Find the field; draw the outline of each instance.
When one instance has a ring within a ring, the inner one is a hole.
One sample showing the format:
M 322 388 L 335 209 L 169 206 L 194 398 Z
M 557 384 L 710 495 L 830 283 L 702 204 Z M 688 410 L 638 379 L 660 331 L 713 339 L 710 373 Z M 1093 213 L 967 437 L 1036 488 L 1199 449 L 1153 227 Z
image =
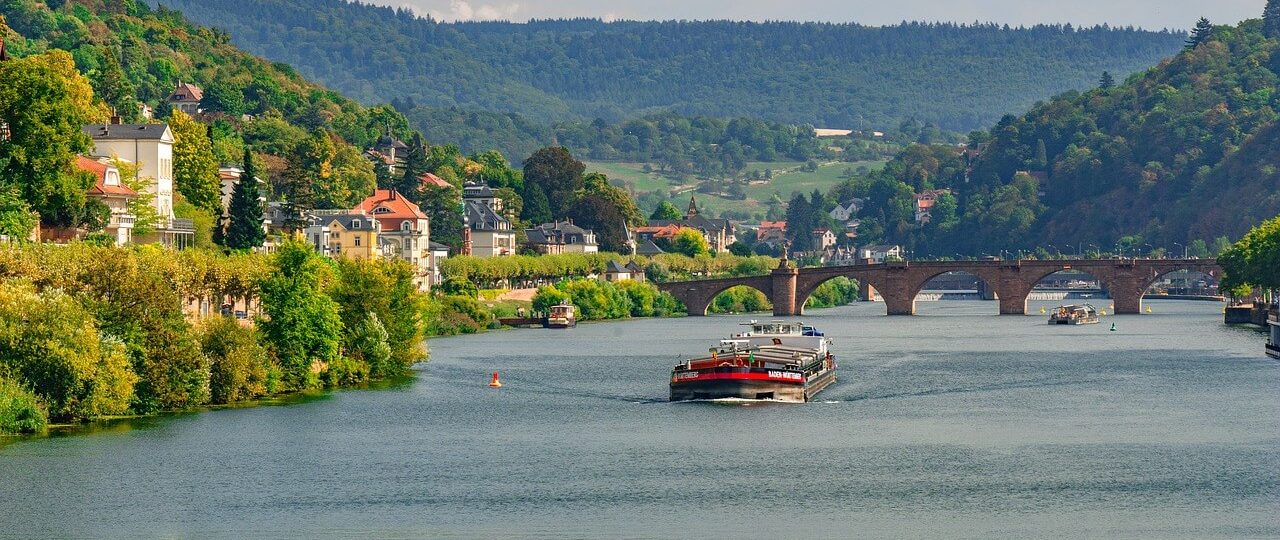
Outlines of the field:
M 875 169 L 883 166 L 885 161 L 863 161 L 859 162 L 831 162 L 820 164 L 816 171 L 806 172 L 800 170 L 804 164 L 800 162 L 751 162 L 746 166 L 747 171 L 771 169 L 774 177 L 767 183 L 753 184 L 746 189 L 747 196 L 746 200 L 735 200 L 699 193 L 695 195 L 704 210 L 716 215 L 727 210 L 750 213 L 758 219 L 764 216 L 771 196 L 776 193 L 785 201 L 795 192 L 809 193 L 816 189 L 825 192 L 843 180 L 841 176 L 847 168 L 856 170 L 860 167 Z M 615 184 L 622 185 L 637 195 L 649 192 L 661 192 L 681 210 L 686 208 L 689 196 L 695 192 L 697 179 L 691 178 L 682 184 L 656 172 L 644 173 L 643 164 L 612 162 L 587 162 L 587 170 L 606 174 Z M 647 212 L 652 208 L 641 208 Z

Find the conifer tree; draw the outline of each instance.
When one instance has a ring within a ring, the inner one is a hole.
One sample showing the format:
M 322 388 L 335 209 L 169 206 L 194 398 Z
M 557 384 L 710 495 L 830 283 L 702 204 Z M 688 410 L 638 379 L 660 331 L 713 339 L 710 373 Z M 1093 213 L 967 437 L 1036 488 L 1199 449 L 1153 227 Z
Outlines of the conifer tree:
M 1263 26 L 1264 34 L 1269 38 L 1280 38 L 1280 0 L 1268 0 L 1264 12 L 1263 17 L 1264 21 Z
M 1197 22 L 1190 36 L 1186 41 L 1186 50 L 1193 50 L 1201 44 L 1208 40 L 1212 32 L 1213 27 L 1209 20 L 1202 16 Z
M 265 242 L 265 233 L 263 229 L 263 209 L 259 183 L 256 177 L 256 171 L 251 150 L 246 146 L 244 154 L 244 167 L 239 181 L 234 188 L 229 207 L 229 221 L 226 234 L 226 246 L 232 249 L 249 249 L 260 247 Z
M 1106 90 L 1113 88 L 1115 86 L 1115 82 L 1114 78 L 1109 71 L 1103 71 L 1099 84 L 1099 88 Z
M 428 151 L 420 133 L 415 132 L 406 152 L 403 167 L 404 171 L 396 188 L 400 193 L 413 199 L 420 190 L 421 182 L 420 178 L 430 170 Z

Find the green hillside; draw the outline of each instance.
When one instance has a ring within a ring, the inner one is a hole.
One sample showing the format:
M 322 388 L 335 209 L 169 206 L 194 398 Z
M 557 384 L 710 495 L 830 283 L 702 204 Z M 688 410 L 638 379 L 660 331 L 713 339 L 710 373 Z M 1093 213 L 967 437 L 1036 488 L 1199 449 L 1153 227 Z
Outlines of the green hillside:
M 967 131 L 993 122 L 1007 111 L 1025 109 L 1044 96 L 1090 85 L 1105 69 L 1122 75 L 1145 68 L 1178 49 L 1183 34 L 1103 27 L 1087 28 L 1048 25 L 1017 29 L 993 24 L 968 25 L 911 23 L 888 27 L 817 23 L 708 21 L 604 22 L 589 19 L 535 21 L 525 24 L 498 22 L 443 23 L 415 17 L 408 11 L 337 0 L 160 0 L 201 23 L 229 30 L 238 44 L 255 53 L 294 65 L 311 77 L 360 100 L 371 102 L 410 98 L 419 106 L 520 113 L 540 123 L 600 118 L 611 122 L 669 109 L 688 115 L 741 116 L 830 127 L 888 127 L 910 117 L 954 131 Z
M 1177 55 L 1117 85 L 1103 84 L 1089 91 L 1065 93 L 1018 116 L 1007 116 L 987 132 L 975 134 L 969 148 L 977 154 L 970 162 L 953 147 L 912 147 L 891 162 L 884 173 L 863 178 L 842 188 L 872 198 L 864 214 L 882 237 L 937 254 L 993 252 L 1054 245 L 1063 250 L 1090 243 L 1104 250 L 1169 248 L 1223 237 L 1238 237 L 1255 224 L 1280 213 L 1280 91 L 1280 29 L 1266 37 L 1261 20 L 1248 20 L 1237 26 L 1213 26 Z M 945 221 L 922 228 L 911 226 L 906 211 L 911 191 L 932 187 L 953 189 L 958 207 Z

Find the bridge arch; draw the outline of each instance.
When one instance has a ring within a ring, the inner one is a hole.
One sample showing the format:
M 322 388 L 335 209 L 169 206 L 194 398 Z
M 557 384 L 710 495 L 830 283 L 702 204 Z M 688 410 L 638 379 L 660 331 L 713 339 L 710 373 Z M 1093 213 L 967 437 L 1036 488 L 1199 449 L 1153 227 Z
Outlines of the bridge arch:
M 948 275 L 957 275 L 970 276 L 975 279 L 981 284 L 977 292 L 980 298 L 994 300 L 999 293 L 1000 279 L 998 272 L 993 269 L 977 268 L 943 268 L 919 274 L 919 278 L 908 293 L 913 304 L 912 311 L 915 312 L 918 306 L 917 302 L 921 301 L 921 295 L 929 283 L 940 277 Z M 989 296 L 983 294 L 984 290 Z
M 688 314 L 692 316 L 705 316 L 715 298 L 725 291 L 737 286 L 745 286 L 761 292 L 773 302 L 772 282 L 768 276 L 753 278 L 737 278 L 710 280 L 703 280 L 680 283 L 663 284 L 659 287 L 684 303 Z
M 842 277 L 849 279 L 858 283 L 860 290 L 866 290 L 867 286 L 878 289 L 878 285 L 870 273 L 859 271 L 851 266 L 837 271 L 825 272 L 813 276 L 801 275 L 797 281 L 795 300 L 797 311 L 802 315 L 805 306 L 810 298 L 820 286 L 834 279 Z

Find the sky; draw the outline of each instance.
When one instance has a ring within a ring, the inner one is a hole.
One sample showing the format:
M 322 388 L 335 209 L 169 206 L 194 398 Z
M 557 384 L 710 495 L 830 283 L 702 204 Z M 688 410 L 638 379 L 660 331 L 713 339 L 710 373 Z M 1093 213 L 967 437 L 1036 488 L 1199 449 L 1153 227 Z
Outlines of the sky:
M 854 22 L 871 25 L 888 25 L 907 20 L 969 22 L 977 21 L 1024 25 L 1043 23 L 1069 23 L 1088 26 L 1105 23 L 1115 26 L 1135 26 L 1151 29 L 1189 29 L 1201 15 L 1218 24 L 1233 24 L 1243 19 L 1260 16 L 1266 0 L 877 0 L 539 0 L 372 0 L 373 3 L 410 8 L 420 14 L 448 21 L 501 19 L 519 21 L 537 18 L 593 17 L 608 20 L 730 19 L 737 20 L 788 20 Z

